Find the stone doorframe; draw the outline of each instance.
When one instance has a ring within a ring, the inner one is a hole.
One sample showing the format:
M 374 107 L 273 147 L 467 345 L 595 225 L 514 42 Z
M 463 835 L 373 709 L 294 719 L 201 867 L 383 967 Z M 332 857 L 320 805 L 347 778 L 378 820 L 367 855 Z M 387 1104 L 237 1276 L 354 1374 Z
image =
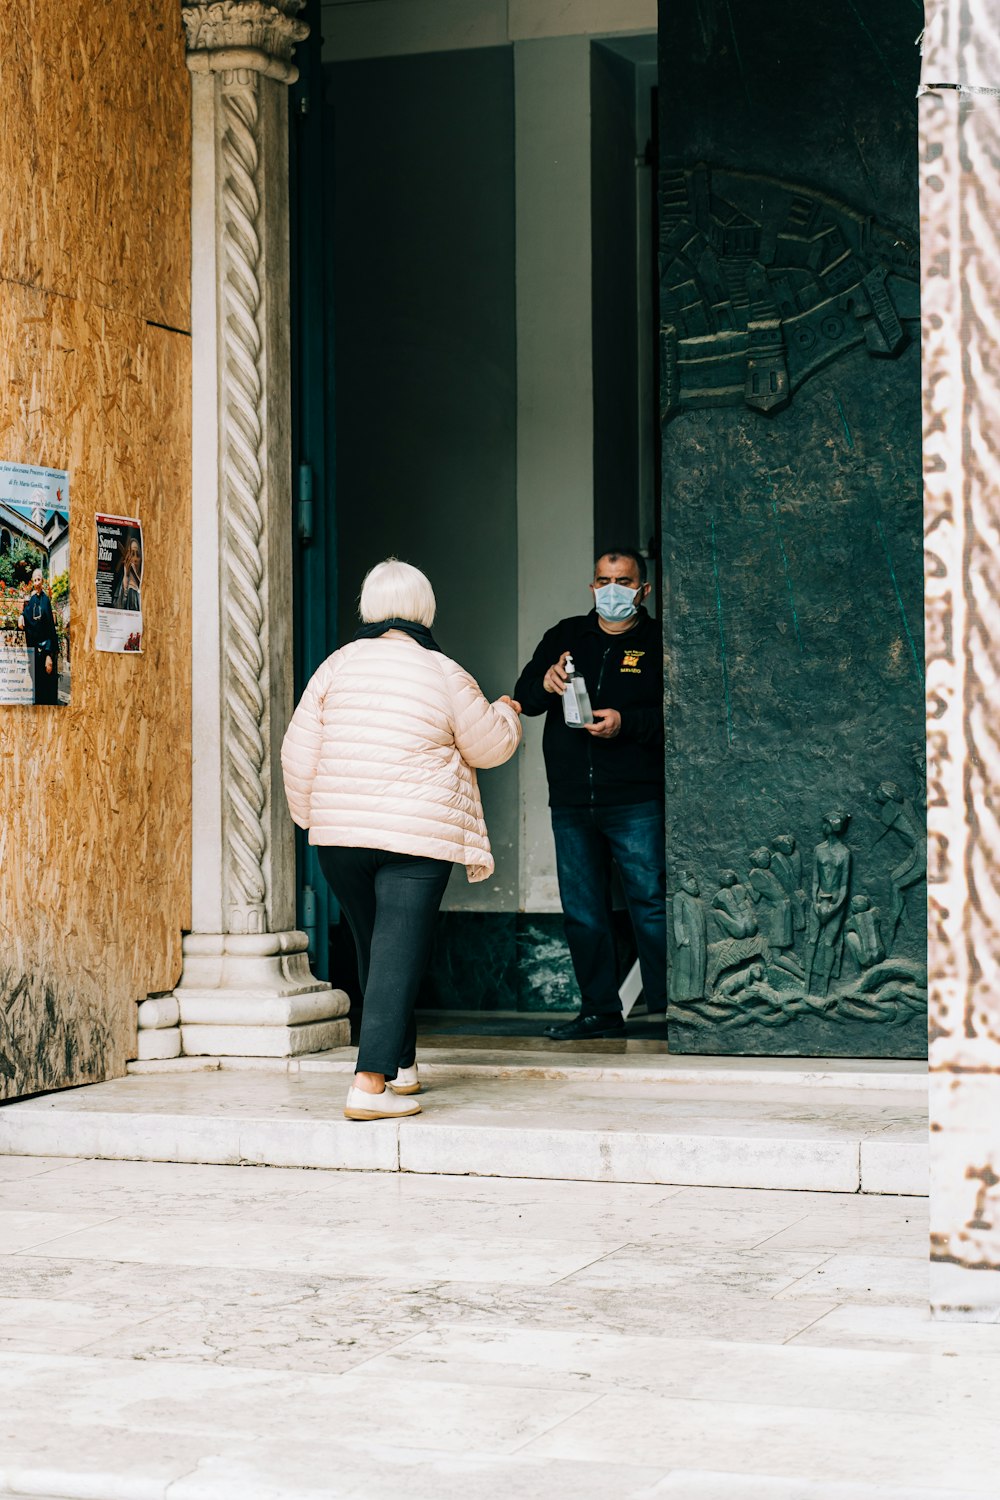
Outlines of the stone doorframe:
M 919 105 L 924 439 L 931 1119 L 931 1301 L 943 1316 L 1000 1320 L 1000 422 L 1000 46 L 992 0 L 927 0 Z
M 181 0 L 193 92 L 194 594 L 194 920 L 175 1006 L 153 1001 L 141 1055 L 228 1054 L 283 1056 L 346 1042 L 346 997 L 311 977 L 304 934 L 294 929 L 294 844 L 281 790 L 278 748 L 292 706 L 287 87 L 297 76 L 291 56 L 307 32 L 298 15 L 304 0 Z M 987 0 L 927 0 L 920 115 L 926 604 L 933 1307 L 944 1316 L 1000 1319 L 1000 436 L 1000 49 Z

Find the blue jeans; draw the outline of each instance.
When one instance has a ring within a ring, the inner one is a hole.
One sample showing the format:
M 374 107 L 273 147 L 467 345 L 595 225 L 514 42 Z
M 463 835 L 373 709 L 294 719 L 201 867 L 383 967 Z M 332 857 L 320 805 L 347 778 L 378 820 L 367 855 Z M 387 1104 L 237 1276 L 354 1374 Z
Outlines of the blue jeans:
M 646 1004 L 650 1013 L 665 1012 L 667 945 L 664 820 L 662 803 L 649 802 L 633 805 L 589 808 L 559 807 L 551 808 L 559 885 L 568 944 L 582 998 L 581 1015 L 620 1013 L 611 899 L 612 860 L 617 863 L 636 939 Z

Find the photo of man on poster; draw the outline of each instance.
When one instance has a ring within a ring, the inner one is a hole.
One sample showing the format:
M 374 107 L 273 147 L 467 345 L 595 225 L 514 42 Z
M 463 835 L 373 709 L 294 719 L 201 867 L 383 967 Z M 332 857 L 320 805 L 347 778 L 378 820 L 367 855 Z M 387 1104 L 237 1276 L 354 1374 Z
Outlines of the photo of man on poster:
M 19 624 L 24 633 L 25 643 L 29 649 L 33 689 L 33 704 L 58 704 L 58 639 L 51 601 L 44 588 L 45 580 L 41 569 L 36 567 L 32 576 L 30 593 L 23 603 Z

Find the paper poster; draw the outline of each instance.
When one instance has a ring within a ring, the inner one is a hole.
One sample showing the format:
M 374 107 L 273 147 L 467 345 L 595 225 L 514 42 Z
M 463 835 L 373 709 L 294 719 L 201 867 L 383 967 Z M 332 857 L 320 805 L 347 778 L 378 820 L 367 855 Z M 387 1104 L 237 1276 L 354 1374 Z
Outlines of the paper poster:
M 60 706 L 70 702 L 69 476 L 65 471 L 0 461 L 0 704 Z
M 98 621 L 96 649 L 109 652 L 142 652 L 142 585 L 144 558 L 141 524 L 137 518 L 98 515 L 96 519 L 97 543 L 96 595 Z

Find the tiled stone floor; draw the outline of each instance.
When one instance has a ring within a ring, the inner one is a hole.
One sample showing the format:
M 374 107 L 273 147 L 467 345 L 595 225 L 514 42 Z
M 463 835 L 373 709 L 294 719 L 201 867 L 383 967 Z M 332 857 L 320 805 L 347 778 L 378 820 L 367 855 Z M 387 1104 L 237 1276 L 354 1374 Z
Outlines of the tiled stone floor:
M 932 1324 L 926 1311 L 926 1201 L 904 1197 L 83 1160 L 0 1157 L 0 1494 L 86 1500 L 612 1500 L 966 1500 L 1000 1491 L 1000 1326 Z

